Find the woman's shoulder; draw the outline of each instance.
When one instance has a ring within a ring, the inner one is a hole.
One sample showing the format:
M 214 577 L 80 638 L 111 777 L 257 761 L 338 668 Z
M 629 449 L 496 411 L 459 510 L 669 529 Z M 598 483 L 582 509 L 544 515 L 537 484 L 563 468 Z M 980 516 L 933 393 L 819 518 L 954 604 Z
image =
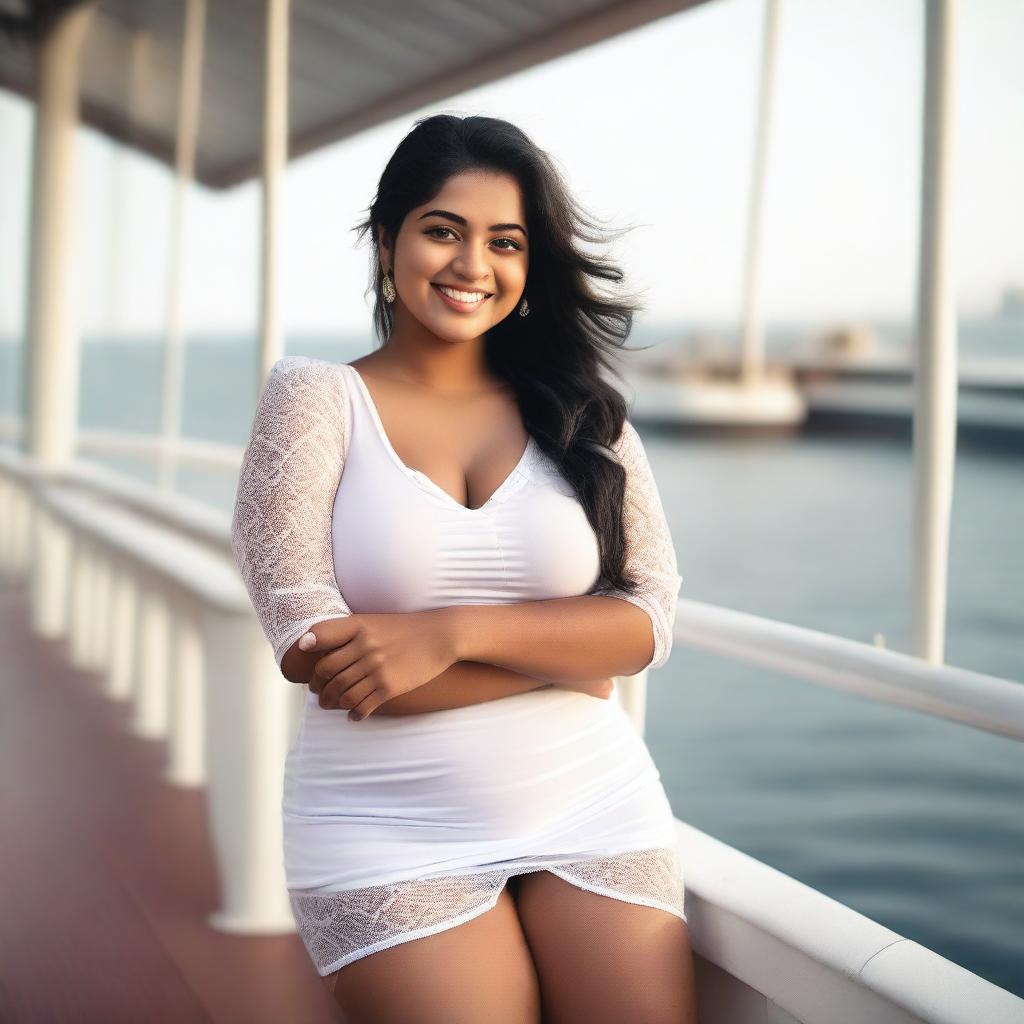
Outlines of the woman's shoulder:
M 627 416 L 622 423 L 619 433 L 611 445 L 611 449 L 620 460 L 635 453 L 638 447 L 642 450 L 642 442 L 638 432 Z
M 269 392 L 281 395 L 294 395 L 299 398 L 309 398 L 315 393 L 323 397 L 333 396 L 344 399 L 347 395 L 347 379 L 344 369 L 345 364 L 303 355 L 291 355 L 279 358 L 272 364 L 266 385 Z
M 271 374 L 289 377 L 307 379 L 323 378 L 332 375 L 344 380 L 343 364 L 320 358 L 302 355 L 288 355 L 280 358 L 271 365 Z
M 347 448 L 348 422 L 350 415 L 350 398 L 346 375 L 342 364 L 314 357 L 296 355 L 281 357 L 273 363 L 264 386 L 263 406 L 272 414 L 283 419 L 300 417 L 311 429 L 317 424 L 343 438 L 343 447 Z

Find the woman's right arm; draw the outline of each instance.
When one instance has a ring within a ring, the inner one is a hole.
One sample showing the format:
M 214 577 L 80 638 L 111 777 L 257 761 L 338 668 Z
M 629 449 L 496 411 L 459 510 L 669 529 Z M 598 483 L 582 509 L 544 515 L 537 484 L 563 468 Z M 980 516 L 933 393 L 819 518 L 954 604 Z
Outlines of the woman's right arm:
M 261 391 L 241 467 L 231 525 L 231 543 L 234 560 L 279 667 L 290 680 L 285 662 L 298 638 L 315 623 L 352 614 L 335 579 L 332 546 L 333 504 L 347 451 L 348 435 L 347 402 L 343 378 L 333 364 L 295 355 L 276 360 Z

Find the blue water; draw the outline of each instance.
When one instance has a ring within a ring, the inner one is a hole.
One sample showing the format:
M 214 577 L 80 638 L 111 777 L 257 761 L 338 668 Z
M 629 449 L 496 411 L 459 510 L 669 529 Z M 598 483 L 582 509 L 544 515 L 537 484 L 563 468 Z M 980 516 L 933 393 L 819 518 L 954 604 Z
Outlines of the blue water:
M 666 667 L 650 676 L 646 737 L 677 817 L 785 872 L 1024 998 L 1024 744 L 722 660 L 678 645 Z M 889 648 L 909 652 L 911 629 L 912 452 L 906 436 L 809 432 L 795 438 L 701 438 L 642 429 L 676 541 L 683 596 L 865 641 L 882 632 Z M 946 661 L 951 664 L 1024 682 L 1024 468 L 1020 452 L 959 438 L 952 517 Z M 193 339 L 186 353 L 184 433 L 242 445 L 251 421 L 256 389 L 251 337 Z M 156 343 L 93 341 L 82 348 L 80 424 L 148 432 L 158 429 L 160 352 Z M 363 338 L 290 338 L 288 351 L 347 362 L 374 346 Z M 228 510 L 236 481 L 193 471 L 182 477 L 181 490 Z M 978 331 L 976 350 L 1004 357 L 1024 354 L 1024 325 Z M 0 412 L 20 407 L 17 347 L 0 345 Z M 122 459 L 109 462 L 152 480 L 152 470 Z

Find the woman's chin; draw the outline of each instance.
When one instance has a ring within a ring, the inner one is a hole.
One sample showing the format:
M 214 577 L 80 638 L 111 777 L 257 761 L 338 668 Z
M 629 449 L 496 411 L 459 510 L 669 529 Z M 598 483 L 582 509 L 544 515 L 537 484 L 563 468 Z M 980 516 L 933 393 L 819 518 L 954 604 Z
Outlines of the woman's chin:
M 470 320 L 466 319 L 461 321 L 456 318 L 454 323 L 446 318 L 439 320 L 432 318 L 426 325 L 430 331 L 438 337 L 454 342 L 469 341 L 479 337 L 493 326 L 490 321 L 483 318 Z

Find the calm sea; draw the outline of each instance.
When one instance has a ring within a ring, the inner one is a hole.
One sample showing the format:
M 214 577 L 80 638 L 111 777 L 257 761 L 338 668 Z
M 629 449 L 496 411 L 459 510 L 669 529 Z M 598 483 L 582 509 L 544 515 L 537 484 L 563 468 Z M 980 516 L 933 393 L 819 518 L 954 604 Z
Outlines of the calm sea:
M 1016 994 L 1024 996 L 1024 744 L 906 710 L 880 705 L 679 647 L 666 667 L 650 676 L 646 737 L 677 817 L 808 884 Z M 891 650 L 910 651 L 913 456 L 908 437 L 875 432 L 810 432 L 795 438 L 695 438 L 641 428 L 676 540 L 683 596 L 867 642 L 881 632 Z M 950 664 L 1024 682 L 1024 456 L 1014 450 L 960 437 L 952 512 L 946 661 Z M 89 340 L 82 348 L 80 421 L 83 426 L 152 432 L 158 428 L 161 352 L 155 339 Z M 187 435 L 242 445 L 247 437 L 256 394 L 252 337 L 193 338 L 187 349 L 183 430 Z M 1002 320 L 961 327 L 961 355 L 1024 358 L 1024 323 Z M 347 362 L 376 346 L 361 338 L 289 338 L 288 352 Z M 236 481 L 193 472 L 182 479 L 181 490 L 229 510 Z M 20 407 L 17 346 L 0 345 L 0 414 Z M 117 461 L 127 471 L 153 478 L 148 467 Z

